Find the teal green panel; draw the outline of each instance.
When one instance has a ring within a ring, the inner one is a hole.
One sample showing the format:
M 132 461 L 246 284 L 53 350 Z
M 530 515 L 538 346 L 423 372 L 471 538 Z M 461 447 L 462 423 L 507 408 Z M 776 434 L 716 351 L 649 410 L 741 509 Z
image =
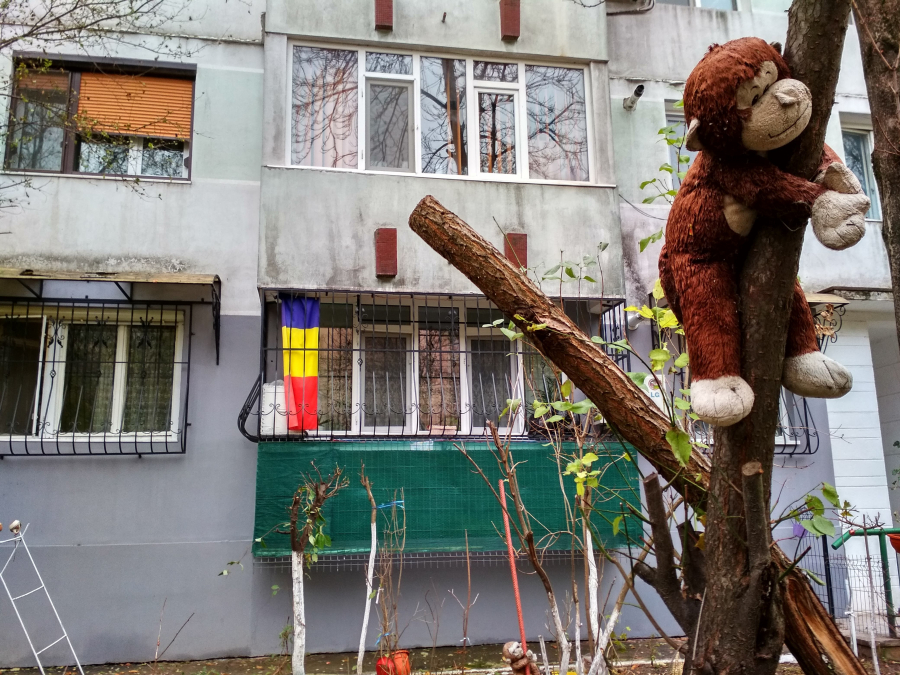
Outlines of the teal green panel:
M 261 443 L 258 447 L 258 461 L 255 539 L 264 537 L 265 545 L 254 543 L 253 554 L 260 557 L 290 555 L 288 536 L 273 531 L 288 519 L 288 507 L 304 472 L 310 472 L 313 462 L 324 474 L 341 465 L 350 485 L 327 504 L 324 514 L 333 545 L 328 554 L 368 553 L 370 543 L 370 505 L 359 480 L 360 467 L 364 463 L 377 505 L 384 505 L 402 497 L 405 503 L 406 529 L 406 552 L 448 552 L 464 550 L 467 532 L 470 551 L 502 550 L 502 510 L 486 484 L 452 442 L 429 441 L 325 442 L 306 441 L 293 443 Z M 566 511 L 556 462 L 551 448 L 536 442 L 519 442 L 511 445 L 524 502 L 529 511 L 535 538 L 559 550 L 571 547 L 570 537 L 556 534 L 566 529 Z M 624 528 L 614 537 L 611 522 L 626 509 L 626 502 L 640 509 L 637 472 L 620 447 L 594 465 L 606 466 L 596 507 L 600 513 L 592 519 L 606 547 L 623 547 L 626 543 Z M 485 443 L 466 443 L 466 449 L 484 471 L 496 490 L 499 476 L 496 460 Z M 630 515 L 625 521 L 632 539 L 637 540 L 641 532 L 641 522 Z M 564 481 L 569 504 L 574 504 L 574 484 L 568 476 Z M 385 527 L 387 508 L 380 511 L 379 532 Z M 563 451 L 575 453 L 574 443 Z

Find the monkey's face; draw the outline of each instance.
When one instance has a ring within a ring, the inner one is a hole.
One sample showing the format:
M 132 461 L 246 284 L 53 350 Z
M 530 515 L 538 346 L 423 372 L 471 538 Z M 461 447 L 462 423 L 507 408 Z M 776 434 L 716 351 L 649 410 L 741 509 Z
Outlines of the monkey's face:
M 736 108 L 743 113 L 742 139 L 744 147 L 753 151 L 767 151 L 781 147 L 793 140 L 804 130 L 810 119 L 812 110 L 811 95 L 808 88 L 800 81 L 792 79 L 778 79 L 778 69 L 773 61 L 764 61 L 755 77 L 740 84 L 736 94 Z

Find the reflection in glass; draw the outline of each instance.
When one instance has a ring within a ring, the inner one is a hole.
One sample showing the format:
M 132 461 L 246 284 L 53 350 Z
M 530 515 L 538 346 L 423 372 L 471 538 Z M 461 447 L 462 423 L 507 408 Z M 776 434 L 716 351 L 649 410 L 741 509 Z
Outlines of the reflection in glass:
M 524 401 L 526 410 L 532 410 L 534 401 L 547 402 L 561 400 L 561 394 L 557 376 L 551 364 L 539 353 L 533 347 L 525 346 L 523 350 L 523 367 L 525 372 Z
M 365 60 L 366 71 L 371 72 L 393 74 L 408 75 L 412 75 L 412 56 L 386 53 L 377 53 L 367 52 Z
M 143 145 L 141 168 L 140 173 L 144 175 L 173 177 L 182 177 L 184 162 L 184 141 L 161 139 L 145 139 Z
M 866 215 L 867 219 L 880 219 L 880 206 L 874 184 L 871 166 L 871 157 L 868 134 L 864 133 L 843 131 L 843 147 L 847 165 L 853 172 L 859 180 L 865 194 L 870 198 L 871 206 Z
M 357 168 L 358 55 L 356 51 L 326 49 L 295 46 L 293 51 L 292 90 L 292 119 L 291 162 L 296 165 L 341 168 Z
M 517 174 L 516 159 L 515 95 L 511 94 L 483 93 L 478 94 L 479 112 L 480 159 L 480 171 L 486 173 Z
M 499 82 L 518 82 L 518 64 L 496 63 L 481 61 L 474 61 L 474 67 L 473 76 L 475 80 Z
M 735 0 L 702 0 L 701 7 L 709 9 L 714 9 L 726 11 L 733 11 L 736 9 L 735 4 Z
M 118 327 L 114 325 L 94 324 L 70 324 L 68 329 L 63 399 L 59 425 L 59 433 L 94 433 L 110 431 L 111 421 L 114 377 Z M 58 369 L 61 363 L 53 366 Z
M 368 164 L 369 168 L 388 168 L 408 171 L 412 166 L 410 135 L 410 88 L 407 84 L 393 85 L 378 83 L 369 83 L 368 115 L 369 155 Z
M 352 397 L 353 336 L 352 319 L 349 327 L 320 327 L 319 334 L 318 403 L 318 423 L 320 431 L 346 431 L 350 429 L 351 415 L 353 411 Z M 320 317 L 324 317 L 324 309 L 328 306 L 322 304 Z
M 493 421 L 498 427 L 508 425 L 508 419 L 505 415 L 501 425 L 500 414 L 507 406 L 507 400 L 513 398 L 513 358 L 510 354 L 511 344 L 508 340 L 472 339 L 471 343 L 470 393 L 474 428 L 484 428 L 488 420 Z
M 175 362 L 176 326 L 137 325 L 130 328 L 128 352 L 125 401 L 122 432 L 168 432 L 172 426 L 172 408 Z
M 457 432 L 460 420 L 459 397 L 460 359 L 459 328 L 459 308 L 419 306 L 418 348 L 419 352 L 419 428 L 438 434 Z
M 530 177 L 554 180 L 587 181 L 589 176 L 588 169 L 588 144 L 584 78 L 584 70 L 552 67 L 526 66 L 526 103 L 528 119 L 528 158 Z
M 27 71 L 17 79 L 16 94 L 12 102 L 13 113 L 7 141 L 8 149 L 8 167 L 12 169 L 23 169 L 57 171 L 62 170 L 62 151 L 65 131 L 69 84 L 69 75 L 61 73 Z
M 86 138 L 81 140 L 78 145 L 78 171 L 84 173 L 123 175 L 128 173 L 128 163 L 130 148 L 130 140 L 122 137 L 111 137 L 107 138 Z
M 32 434 L 32 414 L 34 407 L 40 363 L 40 354 L 42 345 L 43 323 L 41 319 L 2 319 L 0 323 L 0 432 L 7 434 Z
M 407 385 L 407 337 L 383 337 L 365 336 L 364 341 L 364 361 L 363 366 L 364 388 L 364 427 L 388 427 L 398 431 L 405 426 Z
M 468 171 L 465 82 L 465 60 L 421 57 L 421 112 L 422 170 L 426 173 L 465 175 Z

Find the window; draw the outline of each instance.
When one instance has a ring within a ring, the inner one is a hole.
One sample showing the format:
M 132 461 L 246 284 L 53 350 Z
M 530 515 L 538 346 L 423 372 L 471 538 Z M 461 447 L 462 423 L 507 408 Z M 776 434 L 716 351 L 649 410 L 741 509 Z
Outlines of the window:
M 100 439 L 163 440 L 177 438 L 182 428 L 181 402 L 183 361 L 184 311 L 176 309 L 155 309 L 118 306 L 59 305 L 26 303 L 0 306 L 0 433 L 6 438 L 83 441 Z
M 847 166 L 851 169 L 858 179 L 865 193 L 871 199 L 871 206 L 866 215 L 867 219 L 877 220 L 881 219 L 880 204 L 872 167 L 871 156 L 873 144 L 871 132 L 865 131 L 844 129 L 842 132 L 844 153 Z
M 193 95 L 193 78 L 182 74 L 176 77 L 117 72 L 96 72 L 87 64 L 73 64 L 65 68 L 20 62 L 16 71 L 6 161 L 7 170 L 38 171 L 100 175 L 124 175 L 187 178 Z
M 738 0 L 658 0 L 660 3 L 684 6 L 692 6 L 725 11 L 734 11 L 738 10 Z
M 249 398 L 243 413 L 245 422 L 253 409 L 259 412 L 259 438 L 402 436 L 438 437 L 484 435 L 489 420 L 505 431 L 521 436 L 533 432 L 526 413 L 534 401 L 558 401 L 560 374 L 529 346 L 510 341 L 502 332 L 508 320 L 483 297 L 404 295 L 331 292 L 269 294 L 266 308 L 266 334 L 258 404 Z M 613 321 L 610 314 L 622 315 L 622 302 L 565 301 L 565 310 L 586 331 L 612 341 L 622 337 L 623 315 Z M 318 309 L 318 326 L 305 324 L 303 337 L 294 333 L 298 326 L 283 327 L 285 303 L 301 303 L 307 308 L 312 301 Z M 315 423 L 291 426 L 291 401 L 284 391 L 316 400 Z M 286 364 L 307 363 L 318 361 L 317 374 L 307 365 L 301 373 L 285 373 Z M 521 399 L 524 405 L 511 416 L 505 412 L 511 399 Z M 308 375 L 316 375 L 316 394 L 305 388 Z M 302 384 L 294 376 L 303 376 Z
M 590 181 L 586 69 L 381 52 L 373 52 L 297 45 L 292 48 L 292 97 L 290 163 L 299 166 L 507 179 L 578 182 Z M 477 129 L 477 138 L 471 137 L 470 130 Z

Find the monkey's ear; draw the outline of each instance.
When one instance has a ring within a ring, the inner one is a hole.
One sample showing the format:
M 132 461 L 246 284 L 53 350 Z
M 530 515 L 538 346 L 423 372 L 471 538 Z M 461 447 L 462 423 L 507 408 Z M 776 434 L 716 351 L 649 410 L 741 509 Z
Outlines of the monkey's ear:
M 700 123 L 698 119 L 694 118 L 690 123 L 685 138 L 685 147 L 690 151 L 701 151 L 703 148 L 698 136 Z
M 782 45 L 780 42 L 774 41 L 776 42 L 771 42 L 770 45 L 771 46 L 780 54 L 782 54 Z

